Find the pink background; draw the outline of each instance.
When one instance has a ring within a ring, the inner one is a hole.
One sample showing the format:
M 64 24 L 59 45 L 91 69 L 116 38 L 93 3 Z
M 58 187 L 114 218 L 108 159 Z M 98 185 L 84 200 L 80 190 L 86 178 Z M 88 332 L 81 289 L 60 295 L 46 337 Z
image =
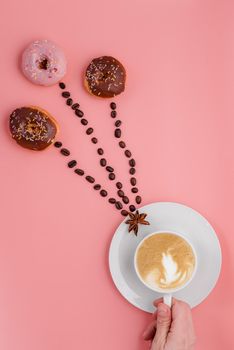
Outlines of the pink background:
M 55 116 L 61 127 L 60 137 L 71 151 L 73 156 L 102 183 L 111 186 L 99 164 L 95 148 L 88 140 L 79 122 L 65 105 L 57 86 L 46 88 L 34 86 L 23 77 L 18 67 L 18 58 L 24 47 L 33 39 L 46 38 L 56 41 L 64 50 L 69 63 L 66 81 L 75 98 L 79 100 L 90 122 L 94 127 L 106 151 L 106 155 L 116 167 L 119 178 L 127 184 L 127 163 L 114 141 L 112 120 L 109 116 L 109 102 L 92 97 L 85 92 L 82 85 L 82 74 L 89 61 L 95 56 L 110 54 L 120 59 L 127 68 L 128 78 L 126 93 L 117 98 L 119 115 L 124 122 L 123 128 L 124 136 L 138 163 L 137 177 L 144 204 L 156 201 L 177 201 L 190 206 L 201 212 L 213 225 L 221 242 L 223 253 L 223 268 L 219 282 L 207 300 L 193 310 L 198 350 L 234 349 L 232 325 L 234 321 L 234 285 L 233 278 L 234 260 L 233 211 L 234 179 L 233 147 L 234 77 L 233 2 L 208 0 L 144 0 L 55 1 L 49 0 L 32 1 L 27 0 L 15 1 L 9 0 L 1 3 L 1 126 L 0 130 L 1 156 L 0 324 L 0 348 L 4 350 L 73 350 L 77 349 L 120 350 L 143 350 L 149 347 L 140 337 L 151 316 L 128 304 L 114 287 L 108 269 L 108 249 L 113 234 L 121 219 L 120 215 L 83 180 L 67 169 L 65 160 L 53 147 L 41 153 L 30 152 L 21 148 L 9 137 L 7 125 L 9 113 L 16 107 L 31 104 L 43 107 Z

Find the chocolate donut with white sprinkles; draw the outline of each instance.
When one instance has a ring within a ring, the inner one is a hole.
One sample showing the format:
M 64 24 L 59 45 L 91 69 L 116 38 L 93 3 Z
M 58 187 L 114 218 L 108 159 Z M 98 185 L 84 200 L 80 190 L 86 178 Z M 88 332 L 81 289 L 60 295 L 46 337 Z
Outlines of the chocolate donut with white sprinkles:
M 110 98 L 120 94 L 124 91 L 125 87 L 126 76 L 126 72 L 124 66 L 116 59 L 110 56 L 104 56 L 93 59 L 87 68 L 85 75 L 85 86 L 88 91 L 93 95 L 104 98 Z
M 38 107 L 31 106 L 29 107 L 24 107 L 18 108 L 13 111 L 10 116 L 10 121 L 9 125 L 11 134 L 13 139 L 21 146 L 28 149 L 33 150 L 39 151 L 45 149 L 53 143 L 57 133 L 58 129 L 58 125 L 55 119 L 46 111 Z

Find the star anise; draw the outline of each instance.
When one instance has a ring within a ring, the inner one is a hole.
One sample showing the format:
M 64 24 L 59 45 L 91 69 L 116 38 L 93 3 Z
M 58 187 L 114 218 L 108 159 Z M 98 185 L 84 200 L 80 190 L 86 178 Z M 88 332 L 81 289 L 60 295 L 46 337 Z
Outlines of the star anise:
M 135 214 L 130 212 L 128 213 L 129 217 L 131 218 L 124 222 L 129 225 L 128 232 L 134 231 L 134 233 L 137 237 L 138 229 L 138 225 L 141 224 L 145 225 L 149 225 L 151 224 L 147 221 L 145 219 L 147 215 L 147 214 L 144 213 L 140 214 L 139 213 L 138 209 Z

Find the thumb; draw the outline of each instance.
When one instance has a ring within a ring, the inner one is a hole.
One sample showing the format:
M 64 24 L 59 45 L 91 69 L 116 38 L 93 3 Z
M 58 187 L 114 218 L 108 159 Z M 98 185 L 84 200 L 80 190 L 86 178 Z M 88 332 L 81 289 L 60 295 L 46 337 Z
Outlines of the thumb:
M 171 323 L 171 309 L 166 305 L 162 303 L 160 303 L 159 305 L 158 303 L 157 314 L 157 321 L 156 334 L 154 338 L 153 343 L 155 345 L 155 349 L 159 350 L 163 350 L 165 346 L 167 338 L 167 335 L 169 331 Z

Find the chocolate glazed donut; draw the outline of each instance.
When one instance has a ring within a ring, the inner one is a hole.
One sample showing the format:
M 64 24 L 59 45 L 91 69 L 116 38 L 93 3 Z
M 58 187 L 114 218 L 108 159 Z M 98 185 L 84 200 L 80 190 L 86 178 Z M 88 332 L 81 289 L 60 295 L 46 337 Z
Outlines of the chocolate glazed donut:
M 31 106 L 29 107 L 23 107 L 15 109 L 10 116 L 10 121 L 9 125 L 11 134 L 13 139 L 20 145 L 25 148 L 38 151 L 45 149 L 53 143 L 58 130 L 58 125 L 54 118 L 46 111 L 38 107 Z
M 93 95 L 104 98 L 111 98 L 123 92 L 125 88 L 126 74 L 125 68 L 123 66 L 118 60 L 110 56 L 104 56 L 93 59 L 87 68 L 85 75 L 85 86 L 88 91 Z

